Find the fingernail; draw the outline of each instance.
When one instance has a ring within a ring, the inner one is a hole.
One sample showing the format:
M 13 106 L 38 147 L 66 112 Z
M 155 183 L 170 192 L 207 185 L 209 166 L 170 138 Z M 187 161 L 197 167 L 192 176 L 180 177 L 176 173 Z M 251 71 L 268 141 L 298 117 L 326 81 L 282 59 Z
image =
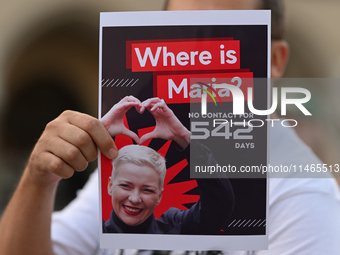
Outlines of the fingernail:
M 118 153 L 117 149 L 111 148 L 109 151 L 109 155 L 110 159 L 112 159 L 116 158 Z

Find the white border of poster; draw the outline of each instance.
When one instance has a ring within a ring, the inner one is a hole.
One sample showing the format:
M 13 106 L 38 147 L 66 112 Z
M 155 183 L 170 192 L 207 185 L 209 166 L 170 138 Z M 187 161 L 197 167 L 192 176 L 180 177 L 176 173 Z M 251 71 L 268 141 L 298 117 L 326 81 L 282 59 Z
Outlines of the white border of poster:
M 102 77 L 102 31 L 103 27 L 148 26 L 209 25 L 266 25 L 268 30 L 267 77 L 270 78 L 270 55 L 271 50 L 270 46 L 271 40 L 270 36 L 271 28 L 271 20 L 270 11 L 264 10 L 258 10 L 254 11 L 182 11 L 176 12 L 168 11 L 146 12 L 122 12 L 100 13 L 100 40 L 99 63 L 99 83 L 101 85 Z M 239 250 L 262 250 L 268 248 L 268 229 L 266 225 L 265 235 L 218 235 L 214 236 L 202 235 L 198 235 L 134 234 L 102 234 L 102 225 L 100 224 L 99 230 L 100 236 L 100 247 L 113 249 L 117 248 L 128 249 L 176 250 L 224 250 L 228 251 Z M 102 214 L 101 195 L 101 171 L 99 171 L 99 197 L 100 204 L 99 209 L 100 223 Z M 102 95 L 101 86 L 99 86 L 99 117 L 103 116 L 101 110 Z M 267 161 L 269 157 L 269 129 L 267 129 L 267 146 Z M 267 180 L 266 214 L 268 217 L 268 193 L 269 189 Z M 100 168 L 100 156 L 97 162 Z M 268 93 L 270 86 L 268 79 Z M 268 94 L 268 108 L 270 103 Z

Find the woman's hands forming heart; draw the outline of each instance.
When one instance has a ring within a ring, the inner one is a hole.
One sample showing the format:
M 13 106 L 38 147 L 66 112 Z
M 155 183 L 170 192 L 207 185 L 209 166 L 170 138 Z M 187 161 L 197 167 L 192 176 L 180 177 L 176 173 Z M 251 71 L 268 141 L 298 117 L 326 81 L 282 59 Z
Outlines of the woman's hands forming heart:
M 133 139 L 136 143 L 140 144 L 140 140 L 138 136 L 133 132 L 125 127 L 123 120 L 124 120 L 124 116 L 129 109 L 133 107 L 135 107 L 138 112 L 140 112 L 141 106 L 141 102 L 136 98 L 132 96 L 126 96 L 111 108 L 108 113 L 107 112 L 101 120 L 101 121 L 111 136 L 115 136 L 119 134 L 122 134 L 127 136 Z
M 113 106 L 107 114 L 101 120 L 105 127 L 109 132 L 112 137 L 119 134 L 127 135 L 139 144 L 141 144 L 150 139 L 157 138 L 161 138 L 167 140 L 174 140 L 183 149 L 187 147 L 190 142 L 190 131 L 184 127 L 182 123 L 178 119 L 170 108 L 169 109 L 164 100 L 157 98 L 151 98 L 141 102 L 136 98 L 132 96 L 127 96 Z M 154 130 L 140 138 L 133 132 L 125 127 L 123 121 L 125 113 L 134 106 L 138 112 L 142 114 L 147 109 L 154 117 L 156 122 L 156 126 Z
M 155 98 L 145 100 L 142 104 L 142 107 L 140 111 L 142 114 L 146 108 L 154 117 L 156 122 L 156 128 L 151 132 L 141 137 L 140 140 L 141 144 L 150 139 L 155 138 L 161 138 L 167 140 L 172 140 L 178 143 L 178 145 L 184 149 L 190 142 L 190 133 L 178 119 L 173 112 L 167 105 L 163 99 Z

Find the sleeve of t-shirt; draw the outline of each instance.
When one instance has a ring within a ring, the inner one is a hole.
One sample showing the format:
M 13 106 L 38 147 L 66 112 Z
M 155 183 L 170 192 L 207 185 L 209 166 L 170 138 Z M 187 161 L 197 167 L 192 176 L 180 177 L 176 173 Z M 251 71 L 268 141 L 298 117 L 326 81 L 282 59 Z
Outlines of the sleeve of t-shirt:
M 236 252 L 224 252 L 225 255 L 299 255 L 340 254 L 340 197 L 338 185 L 330 173 L 323 173 L 321 177 L 315 173 L 309 178 L 303 178 L 294 172 L 283 176 L 286 178 L 269 178 L 269 214 L 267 217 L 267 226 L 269 241 L 269 245 L 268 250 Z M 311 149 L 303 143 L 292 129 L 279 126 L 271 129 L 270 166 L 291 165 L 296 165 L 311 166 L 311 164 L 317 165 L 322 163 L 314 154 Z
M 99 246 L 99 208 L 98 185 L 98 173 L 96 170 L 90 177 L 83 189 L 78 191 L 77 196 L 69 205 L 59 212 L 54 212 L 52 216 L 51 236 L 53 244 L 54 253 L 60 255 L 71 254 L 92 255 L 97 253 Z
M 291 173 L 284 178 L 269 178 L 269 185 L 270 189 L 269 198 L 269 214 L 267 219 L 267 223 L 269 238 L 269 249 L 266 251 L 259 251 L 254 254 L 260 255 L 271 255 L 278 254 L 282 255 L 309 254 L 340 254 L 340 204 L 338 184 L 330 173 L 314 173 L 308 176 L 312 178 L 302 178 L 296 173 Z M 273 166 L 288 165 L 298 165 L 308 166 L 322 164 L 309 147 L 302 142 L 293 130 L 281 127 L 271 130 L 271 154 L 270 163 Z
M 271 255 L 275 254 L 286 255 L 300 254 L 298 255 L 325 254 L 340 254 L 340 209 L 339 202 L 332 194 L 317 192 L 315 193 L 301 193 L 284 199 L 271 206 L 268 222 L 269 242 L 269 249 L 266 251 L 259 251 L 254 254 L 261 255 Z M 327 182 L 331 180 L 315 180 L 322 182 Z

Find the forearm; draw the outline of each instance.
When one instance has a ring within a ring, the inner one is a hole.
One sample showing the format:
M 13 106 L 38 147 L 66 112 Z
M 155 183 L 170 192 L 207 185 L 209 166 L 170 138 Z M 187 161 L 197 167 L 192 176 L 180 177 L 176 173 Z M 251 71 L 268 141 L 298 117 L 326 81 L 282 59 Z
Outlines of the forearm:
M 196 179 L 200 193 L 200 200 L 201 208 L 200 206 L 201 222 L 202 226 L 210 233 L 217 233 L 224 228 L 233 210 L 235 201 L 233 189 L 227 177 L 223 173 L 219 173 L 213 177 L 215 178 L 207 179 L 202 179 L 200 178 Z M 211 151 L 197 141 L 193 142 L 191 148 L 191 163 L 206 166 L 215 166 L 217 163 Z
M 210 233 L 220 233 L 221 229 L 226 229 L 228 220 L 233 212 L 235 201 L 234 193 L 231 185 L 228 179 L 197 179 L 198 186 L 200 191 L 200 198 L 201 208 L 200 212 L 201 216 L 201 223 L 204 228 Z
M 59 182 L 55 182 L 48 185 L 38 183 L 31 175 L 27 168 L 26 168 L 19 184 L 1 219 L 0 226 L 0 254 L 20 255 L 25 254 L 40 255 L 53 254 L 50 234 L 51 222 L 51 214 L 53 210 L 56 189 Z
M 191 132 L 189 131 L 183 126 L 183 127 L 180 134 L 176 134 L 178 135 L 174 138 L 174 140 L 183 150 L 187 148 L 187 147 L 190 143 L 190 140 Z
M 88 162 L 95 160 L 99 149 L 107 158 L 112 159 L 116 157 L 118 153 L 117 149 L 112 138 L 101 122 L 97 119 L 88 115 L 72 111 L 65 111 L 59 117 L 47 124 L 44 131 L 33 150 L 21 180 L 13 196 L 4 213 L 0 223 L 0 254 L 20 255 L 24 254 L 41 255 L 52 254 L 51 231 L 51 219 L 57 186 L 59 181 L 63 178 L 69 178 L 73 175 L 75 171 L 80 172 L 86 169 Z
M 185 218 L 182 229 L 183 233 L 190 234 L 221 234 L 221 229 L 225 228 L 227 222 L 234 208 L 235 200 L 233 189 L 228 179 L 226 178 L 218 178 L 206 179 L 196 178 L 200 196 L 200 200 L 193 206 L 183 214 Z M 190 146 L 183 151 L 183 153 L 190 164 L 206 166 L 217 165 L 211 151 L 196 140 L 192 140 Z

